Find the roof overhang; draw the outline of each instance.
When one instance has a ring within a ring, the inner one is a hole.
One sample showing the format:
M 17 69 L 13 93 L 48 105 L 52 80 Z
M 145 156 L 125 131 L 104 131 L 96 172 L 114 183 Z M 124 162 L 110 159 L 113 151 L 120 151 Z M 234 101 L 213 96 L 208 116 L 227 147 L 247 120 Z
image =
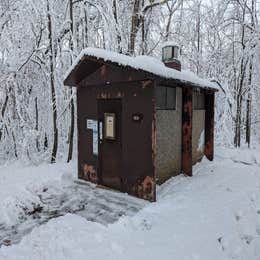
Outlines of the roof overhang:
M 157 78 L 178 82 L 186 86 L 188 86 L 207 89 L 213 91 L 218 91 L 218 87 L 217 84 L 208 81 L 200 78 L 194 74 L 188 71 L 182 71 L 180 72 L 173 69 L 168 68 L 158 60 L 151 57 L 143 56 L 145 57 L 136 57 L 136 58 L 114 52 L 101 49 L 93 48 L 88 48 L 83 50 L 71 67 L 65 76 L 64 85 L 69 86 L 78 86 L 81 81 L 93 73 L 103 65 L 108 64 L 126 68 L 142 72 L 151 76 Z
M 84 78 L 93 73 L 102 66 L 102 63 L 98 62 L 97 61 L 97 60 L 92 58 L 92 59 L 85 56 L 83 56 L 78 62 L 77 64 L 70 72 L 66 77 L 64 81 L 64 85 L 67 86 L 77 86 Z

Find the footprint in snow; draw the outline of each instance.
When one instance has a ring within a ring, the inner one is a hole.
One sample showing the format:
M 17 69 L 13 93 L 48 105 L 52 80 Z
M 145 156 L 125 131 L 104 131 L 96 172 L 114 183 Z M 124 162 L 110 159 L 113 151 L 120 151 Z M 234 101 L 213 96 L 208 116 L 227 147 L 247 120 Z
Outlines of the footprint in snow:
M 236 221 L 240 221 L 241 217 L 242 219 L 243 213 L 242 211 L 239 211 L 235 213 L 235 217 Z
M 241 240 L 245 242 L 249 245 L 250 245 L 254 238 L 252 235 L 247 235 L 245 234 L 241 236 Z
M 219 243 L 221 246 L 222 251 L 225 251 L 225 248 L 222 242 L 223 241 L 223 237 L 220 237 L 217 239 Z

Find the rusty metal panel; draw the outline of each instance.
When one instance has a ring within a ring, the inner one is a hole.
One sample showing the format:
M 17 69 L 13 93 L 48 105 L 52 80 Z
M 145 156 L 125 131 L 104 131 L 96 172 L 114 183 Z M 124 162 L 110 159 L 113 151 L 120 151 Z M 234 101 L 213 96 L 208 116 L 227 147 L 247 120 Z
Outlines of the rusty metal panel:
M 92 131 L 86 128 L 86 119 L 97 119 L 97 112 L 95 98 L 94 94 L 92 89 L 86 89 L 81 87 L 77 89 L 77 117 L 78 139 L 78 178 L 86 180 L 95 183 L 99 184 L 98 169 L 98 159 L 96 155 L 94 155 L 92 150 L 93 144 Z
M 98 168 L 101 172 L 100 177 L 100 181 L 102 185 L 121 190 L 121 186 L 120 175 L 123 169 L 122 168 L 122 99 L 98 99 L 98 116 L 99 122 L 103 122 L 103 129 L 102 134 L 103 138 L 99 140 L 99 168 Z M 105 133 L 105 113 L 114 113 L 116 122 L 114 123 L 115 138 L 111 139 L 107 139 Z
M 98 180 L 97 176 L 97 172 L 96 171 L 95 166 L 86 164 L 85 162 L 84 164 L 82 164 L 83 175 L 82 177 L 86 180 L 94 183 L 97 184 L 97 180 Z
M 124 170 L 122 174 L 122 190 L 128 193 L 141 198 L 152 201 L 156 199 L 155 193 L 154 160 L 153 155 L 154 133 L 154 118 L 153 87 L 153 81 L 145 80 L 144 81 L 128 83 L 123 88 L 128 90 L 123 100 L 123 166 Z M 139 122 L 133 122 L 133 115 L 136 114 L 142 115 L 142 120 Z
M 215 97 L 215 93 L 213 92 L 209 92 L 205 94 L 205 110 L 206 108 L 205 115 L 205 148 L 204 152 L 206 157 L 211 161 L 214 159 L 214 109 Z
M 192 176 L 192 108 L 193 110 L 192 101 L 192 88 L 188 88 L 186 87 L 184 88 L 183 89 L 183 101 L 182 110 L 183 108 L 182 115 L 182 163 L 181 161 L 182 168 L 182 172 L 188 176 Z
M 155 140 L 154 139 L 154 112 L 153 93 L 154 81 L 148 79 L 136 80 L 140 75 L 135 75 L 131 72 L 108 66 L 102 66 L 94 73 L 95 75 L 87 78 L 77 90 L 77 102 L 78 108 L 77 112 L 78 122 L 78 172 L 79 178 L 99 184 L 102 184 L 102 169 L 99 164 L 98 156 L 93 155 L 92 148 L 92 134 L 91 130 L 86 129 L 86 118 L 98 120 L 98 100 L 121 99 L 122 105 L 122 152 L 121 161 L 122 169 L 120 173 L 121 191 L 126 192 L 137 197 L 151 201 L 155 201 L 156 197 L 153 159 L 154 160 L 153 148 Z M 140 116 L 141 120 L 137 122 L 133 119 L 134 115 Z M 125 82 L 119 81 L 125 79 Z
M 152 201 L 156 200 L 156 184 L 154 160 L 155 156 L 155 136 L 156 126 L 155 117 L 154 90 L 155 80 L 158 82 L 167 82 L 183 88 L 182 123 L 182 172 L 190 176 L 192 175 L 192 86 L 183 86 L 181 82 L 153 77 L 148 73 L 143 72 L 109 63 L 100 62 L 95 59 L 88 58 L 75 72 L 74 78 L 68 79 L 74 81 L 78 84 L 77 93 L 78 144 L 78 177 L 98 184 L 102 184 L 102 170 L 99 164 L 98 156 L 94 155 L 92 149 L 93 144 L 92 139 L 92 131 L 86 128 L 86 119 L 91 119 L 98 120 L 98 99 L 122 99 L 122 170 L 120 174 L 120 190 L 141 198 Z M 208 93 L 206 100 L 208 107 L 206 111 L 205 134 L 205 154 L 209 159 L 213 159 L 214 117 L 214 93 Z M 141 120 L 137 121 L 133 119 L 135 115 L 140 116 Z
M 128 187 L 128 193 L 140 198 L 153 202 L 156 200 L 156 184 L 154 178 L 150 176 L 147 176 L 143 178 L 142 177 L 138 178 L 135 182 Z
M 178 60 L 174 60 L 176 61 L 167 62 L 164 64 L 168 67 L 179 71 L 181 71 L 181 62 Z

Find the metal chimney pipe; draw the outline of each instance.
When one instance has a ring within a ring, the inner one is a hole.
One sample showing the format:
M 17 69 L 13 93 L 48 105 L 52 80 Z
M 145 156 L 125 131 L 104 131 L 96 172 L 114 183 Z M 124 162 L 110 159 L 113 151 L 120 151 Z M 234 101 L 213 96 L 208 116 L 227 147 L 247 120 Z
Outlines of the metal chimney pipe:
M 169 42 L 168 44 L 168 42 L 164 44 L 162 48 L 162 60 L 167 67 L 180 71 L 181 71 L 181 63 L 178 58 L 179 52 L 179 46 L 175 44 Z

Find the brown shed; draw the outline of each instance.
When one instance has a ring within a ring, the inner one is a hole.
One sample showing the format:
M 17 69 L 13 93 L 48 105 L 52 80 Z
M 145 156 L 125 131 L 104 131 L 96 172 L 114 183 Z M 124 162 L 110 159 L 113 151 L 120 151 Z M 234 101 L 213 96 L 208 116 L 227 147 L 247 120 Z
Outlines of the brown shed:
M 144 199 L 152 201 L 156 201 L 156 183 L 161 183 L 173 176 L 183 173 L 192 177 L 192 165 L 200 160 L 205 155 L 209 160 L 213 160 L 214 146 L 214 96 L 217 89 L 214 84 L 199 78 L 190 72 L 181 70 L 181 65 L 177 58 L 178 47 L 166 45 L 163 49 L 163 62 L 146 56 L 131 57 L 113 52 L 94 48 L 87 48 L 80 54 L 66 77 L 64 84 L 68 86 L 75 86 L 77 91 L 78 153 L 78 178 L 125 192 Z

